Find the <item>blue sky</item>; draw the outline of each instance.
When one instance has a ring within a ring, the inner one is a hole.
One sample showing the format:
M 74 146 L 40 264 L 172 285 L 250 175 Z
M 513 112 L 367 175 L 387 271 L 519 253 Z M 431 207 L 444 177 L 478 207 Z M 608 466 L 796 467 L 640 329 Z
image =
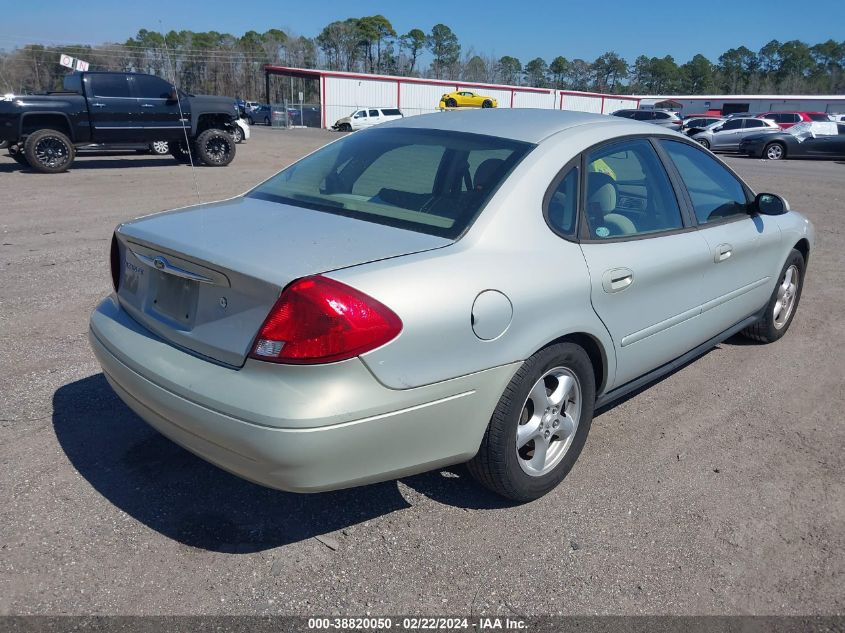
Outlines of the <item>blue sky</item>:
M 543 2 L 532 0 L 487 0 L 483 3 L 466 0 L 318 1 L 251 0 L 244 2 L 213 0 L 143 0 L 139 2 L 120 2 L 113 0 L 90 0 L 62 3 L 45 0 L 6 0 L 0 25 L 0 48 L 8 49 L 33 41 L 56 43 L 123 41 L 142 28 L 153 30 L 215 30 L 239 35 L 248 30 L 264 31 L 273 28 L 313 37 L 330 21 L 381 13 L 389 19 L 400 34 L 416 27 L 428 32 L 435 23 L 442 22 L 457 32 L 464 50 L 471 47 L 480 54 L 512 55 L 524 62 L 539 56 L 549 61 L 557 55 L 592 60 L 609 49 L 632 61 L 639 54 L 655 56 L 671 55 L 680 63 L 700 52 L 714 61 L 727 48 L 744 45 L 755 51 L 771 39 L 801 39 L 811 44 L 845 36 L 842 19 L 833 8 L 801 17 L 794 0 L 769 0 L 765 2 L 727 2 L 715 0 L 694 4 L 670 1 L 648 3 L 602 0 Z M 690 16 L 707 15 L 702 21 Z

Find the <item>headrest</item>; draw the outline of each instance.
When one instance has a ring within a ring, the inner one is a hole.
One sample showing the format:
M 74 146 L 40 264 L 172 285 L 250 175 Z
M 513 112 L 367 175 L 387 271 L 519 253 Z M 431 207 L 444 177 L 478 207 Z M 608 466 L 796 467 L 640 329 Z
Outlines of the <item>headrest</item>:
M 480 163 L 475 172 L 473 180 L 474 189 L 477 191 L 485 191 L 494 186 L 497 180 L 497 175 L 505 161 L 501 159 L 490 158 Z

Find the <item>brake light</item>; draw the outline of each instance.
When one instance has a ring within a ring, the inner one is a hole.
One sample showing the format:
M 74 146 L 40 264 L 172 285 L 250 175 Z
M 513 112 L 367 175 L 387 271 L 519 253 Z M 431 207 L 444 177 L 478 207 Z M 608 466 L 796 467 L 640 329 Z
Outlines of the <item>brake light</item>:
M 259 331 L 250 356 L 259 360 L 295 364 L 318 364 L 349 359 L 372 350 L 392 340 L 401 332 L 402 322 L 394 312 L 373 298 L 343 283 L 319 275 L 296 280 L 284 290 Z

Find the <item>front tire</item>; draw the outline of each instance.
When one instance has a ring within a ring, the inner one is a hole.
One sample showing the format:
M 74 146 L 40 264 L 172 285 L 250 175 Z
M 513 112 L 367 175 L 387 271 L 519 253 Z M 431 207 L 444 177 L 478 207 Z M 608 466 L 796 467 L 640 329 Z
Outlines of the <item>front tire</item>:
M 789 328 L 798 308 L 802 290 L 806 263 L 800 251 L 793 249 L 790 253 L 782 269 L 776 286 L 761 318 L 758 322 L 742 331 L 743 336 L 765 343 L 771 343 L 783 337 Z
M 236 150 L 236 146 L 233 137 L 226 132 L 222 130 L 212 128 L 204 131 L 197 137 L 196 146 L 197 153 L 202 162 L 210 166 L 219 167 L 226 166 L 231 163 L 234 158 Z
M 493 108 L 492 101 L 488 100 L 485 100 L 482 104 L 482 108 Z
M 527 359 L 511 380 L 494 411 L 477 455 L 468 464 L 469 471 L 482 484 L 498 494 L 515 501 L 524 502 L 539 498 L 558 485 L 570 471 L 584 446 L 592 419 L 595 401 L 595 379 L 591 362 L 583 348 L 572 343 L 559 343 L 543 349 Z
M 24 146 L 24 154 L 28 163 L 33 169 L 42 173 L 60 173 L 66 171 L 74 161 L 75 155 L 75 149 L 69 138 L 61 132 L 50 129 L 41 129 L 28 136 Z
M 707 149 L 710 149 L 710 144 L 708 140 L 706 139 L 693 139 L 697 142 L 702 146 Z
M 171 155 L 180 163 L 186 164 L 192 161 L 187 144 L 183 141 L 177 141 L 169 144 L 169 150 Z M 193 161 L 197 162 L 196 156 Z
M 786 151 L 784 146 L 780 143 L 769 143 L 764 149 L 763 153 L 764 157 L 770 160 L 783 160 L 786 156 Z
M 236 144 L 240 144 L 244 138 L 244 134 L 242 129 L 237 125 L 235 125 L 232 135 L 233 139 Z

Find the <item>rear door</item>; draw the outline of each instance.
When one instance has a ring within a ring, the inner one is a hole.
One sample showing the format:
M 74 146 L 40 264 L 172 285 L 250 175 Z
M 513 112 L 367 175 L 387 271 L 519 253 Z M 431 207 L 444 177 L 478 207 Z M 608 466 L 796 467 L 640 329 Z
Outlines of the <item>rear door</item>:
M 590 274 L 592 306 L 612 336 L 617 358 L 616 385 L 621 385 L 679 356 L 704 341 L 695 322 L 701 300 L 699 289 L 703 272 L 710 258 L 707 244 L 683 212 L 668 174 L 649 140 L 638 138 L 616 142 L 591 151 L 584 157 L 581 246 Z
M 381 112 L 377 109 L 370 109 L 368 112 L 368 126 L 372 126 L 382 122 Z
M 699 147 L 679 141 L 663 139 L 659 142 L 684 186 L 684 198 L 694 214 L 701 235 L 707 243 L 708 260 L 703 272 L 699 292 L 702 308 L 699 327 L 709 338 L 722 332 L 755 312 L 765 304 L 771 291 L 771 277 L 779 272 L 782 262 L 777 261 L 780 253 L 781 233 L 774 217 L 748 214 L 748 205 L 751 200 L 751 192 L 721 163 Z
M 805 139 L 802 143 L 802 148 L 807 156 L 811 156 L 819 158 L 840 158 L 845 157 L 845 124 L 837 124 L 838 135 L 822 135 Z
M 773 130 L 777 128 L 771 128 L 761 119 L 743 119 L 744 124 L 740 134 L 740 141 L 745 137 L 769 130 Z
M 131 77 L 130 81 L 139 104 L 139 116 L 143 125 L 151 134 L 155 134 L 155 140 L 184 140 L 184 128 L 190 128 L 190 105 L 188 99 L 181 102 L 170 98 L 173 86 L 160 78 L 149 75 L 139 74 Z
M 137 141 L 143 134 L 140 129 L 142 125 L 140 121 L 138 100 L 133 96 L 129 82 L 128 75 L 120 73 L 92 73 L 85 76 L 86 92 L 89 114 L 93 130 L 92 139 L 98 143 L 116 143 Z

